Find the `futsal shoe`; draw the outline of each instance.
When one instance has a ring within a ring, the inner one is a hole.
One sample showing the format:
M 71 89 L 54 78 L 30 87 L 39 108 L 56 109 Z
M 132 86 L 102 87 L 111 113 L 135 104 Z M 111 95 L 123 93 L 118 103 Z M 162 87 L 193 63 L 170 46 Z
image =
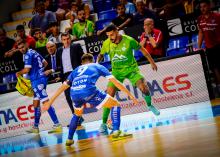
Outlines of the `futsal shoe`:
M 68 147 L 69 147 L 74 144 L 74 140 L 67 139 L 66 142 L 65 146 L 66 145 Z
M 62 125 L 60 124 L 56 124 L 58 125 L 54 125 L 52 130 L 48 131 L 49 134 L 54 133 L 61 133 L 62 131 Z
M 39 128 L 38 127 L 34 127 L 34 125 L 31 129 L 26 131 L 28 133 L 32 133 L 39 134 Z
M 125 132 L 120 131 L 122 130 L 116 130 L 118 131 L 114 131 L 111 136 L 112 136 L 112 140 L 115 141 L 123 139 L 130 137 L 134 136 L 133 135 Z
M 102 123 L 99 129 L 99 131 L 101 134 L 108 135 L 108 130 L 107 125 L 103 123 L 103 125 Z
M 154 113 L 154 114 L 158 116 L 159 114 L 160 116 L 160 112 L 154 105 L 150 105 L 149 104 L 148 109 Z

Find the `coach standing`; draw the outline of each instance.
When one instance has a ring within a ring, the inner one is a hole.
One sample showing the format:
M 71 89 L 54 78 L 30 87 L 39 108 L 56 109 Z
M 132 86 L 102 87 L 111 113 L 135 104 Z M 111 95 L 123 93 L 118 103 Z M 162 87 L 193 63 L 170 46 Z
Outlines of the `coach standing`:
M 200 49 L 204 38 L 205 43 L 208 61 L 210 67 L 213 72 L 214 72 L 217 86 L 217 87 L 220 92 L 220 63 L 219 61 L 220 55 L 219 51 L 220 47 L 220 14 L 212 12 L 210 8 L 210 2 L 207 0 L 201 0 L 200 3 L 200 10 L 202 15 L 199 16 L 198 19 L 199 34 L 198 35 L 198 46 Z

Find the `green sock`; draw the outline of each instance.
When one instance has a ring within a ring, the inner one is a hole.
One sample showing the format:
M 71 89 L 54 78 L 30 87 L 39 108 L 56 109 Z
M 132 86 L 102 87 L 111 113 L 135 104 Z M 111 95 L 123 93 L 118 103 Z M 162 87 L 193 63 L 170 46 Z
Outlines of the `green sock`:
M 151 102 L 151 96 L 149 95 L 145 96 L 144 98 L 147 104 L 147 106 L 151 106 L 152 105 Z
M 103 124 L 106 124 L 107 123 L 108 117 L 110 113 L 110 108 L 103 107 L 103 117 L 102 115 Z

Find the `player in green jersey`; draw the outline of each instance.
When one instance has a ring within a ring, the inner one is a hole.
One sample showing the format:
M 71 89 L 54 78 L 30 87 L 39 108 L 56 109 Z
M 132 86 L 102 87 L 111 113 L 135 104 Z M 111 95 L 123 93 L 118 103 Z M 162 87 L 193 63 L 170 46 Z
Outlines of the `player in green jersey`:
M 116 26 L 111 24 L 106 29 L 106 33 L 108 37 L 108 39 L 104 41 L 103 45 L 102 46 L 101 52 L 98 56 L 97 62 L 100 62 L 103 58 L 105 53 L 109 54 L 111 62 L 112 68 L 112 72 L 113 76 L 121 82 L 123 82 L 126 78 L 130 80 L 133 86 L 137 86 L 143 94 L 145 100 L 147 104 L 148 109 L 152 111 L 155 115 L 159 115 L 161 113 L 160 112 L 157 108 L 152 105 L 151 100 L 149 89 L 143 76 L 140 72 L 138 65 L 135 59 L 133 54 L 133 50 L 140 50 L 150 63 L 153 70 L 157 71 L 157 67 L 154 61 L 150 55 L 145 48 L 140 45 L 136 40 L 129 36 L 125 35 L 120 35 L 118 31 Z M 109 109 L 105 108 L 103 108 L 103 122 L 100 128 L 100 132 L 105 132 L 107 131 L 107 127 L 106 122 L 107 122 L 110 111 Z M 114 97 L 115 93 L 116 93 L 117 89 L 110 81 L 107 88 L 107 93 L 113 97 Z

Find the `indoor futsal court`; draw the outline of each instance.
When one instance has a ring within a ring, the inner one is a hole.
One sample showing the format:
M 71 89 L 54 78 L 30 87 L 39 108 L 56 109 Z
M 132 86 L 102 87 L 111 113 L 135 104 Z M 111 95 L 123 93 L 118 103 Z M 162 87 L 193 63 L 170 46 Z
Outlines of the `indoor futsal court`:
M 162 110 L 160 116 L 155 118 L 150 112 L 145 112 L 133 115 L 122 116 L 122 130 L 133 133 L 133 137 L 128 137 L 128 138 L 112 142 L 108 135 L 101 135 L 98 130 L 101 121 L 92 122 L 83 124 L 86 129 L 77 130 L 76 134 L 73 139 L 77 142 L 71 147 L 66 147 L 65 142 L 68 132 L 68 131 L 65 127 L 62 134 L 49 134 L 45 131 L 41 132 L 39 135 L 29 134 L 3 139 L 0 142 L 0 153 L 4 156 L 37 156 L 76 156 L 80 157 L 111 156 L 119 156 L 117 157 L 126 156 L 146 156 L 169 157 L 194 157 L 198 156 L 207 157 L 216 157 L 220 156 L 220 119 L 218 116 L 220 108 L 219 109 L 220 101 L 216 100 L 211 103 L 209 101 L 205 102 L 185 105 Z

